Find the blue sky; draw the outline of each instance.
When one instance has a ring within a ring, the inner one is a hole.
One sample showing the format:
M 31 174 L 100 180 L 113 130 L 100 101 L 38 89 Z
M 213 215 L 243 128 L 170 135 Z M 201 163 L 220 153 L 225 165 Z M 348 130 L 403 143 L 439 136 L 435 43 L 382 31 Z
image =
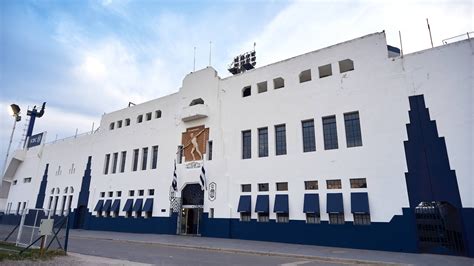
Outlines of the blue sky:
M 426 49 L 430 46 L 425 19 L 429 17 L 435 45 L 442 45 L 440 40 L 473 30 L 472 1 L 242 1 L 155 1 L 149 0 L 127 1 L 121 0 L 85 1 L 49 1 L 45 0 L 25 1 L 2 0 L 0 7 L 0 167 L 5 155 L 13 121 L 5 111 L 10 103 L 18 103 L 25 113 L 28 106 L 39 105 L 44 101 L 48 101 L 45 116 L 37 121 L 36 132 L 48 131 L 47 140 L 73 135 L 77 128 L 80 133 L 91 129 L 93 121 L 97 127 L 103 113 L 126 107 L 129 101 L 139 103 L 169 94 L 178 90 L 185 75 L 193 70 L 193 47 L 197 46 L 196 61 L 196 70 L 208 65 L 209 41 L 212 41 L 212 64 L 222 78 L 228 76 L 226 68 L 234 55 L 252 49 L 253 43 L 257 43 L 257 63 L 261 66 L 306 52 L 371 33 L 386 30 L 388 43 L 398 47 L 398 29 L 402 32 L 405 53 Z M 23 127 L 24 120 L 17 127 L 13 148 L 17 148 Z

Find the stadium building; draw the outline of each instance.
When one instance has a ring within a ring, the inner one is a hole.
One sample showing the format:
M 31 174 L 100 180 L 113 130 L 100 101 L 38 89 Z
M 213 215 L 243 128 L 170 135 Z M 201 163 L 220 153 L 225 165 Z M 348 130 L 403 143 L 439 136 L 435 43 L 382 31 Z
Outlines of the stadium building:
M 58 216 L 70 215 L 73 228 L 127 232 L 193 235 L 407 252 L 426 252 L 474 256 L 473 133 L 473 66 L 474 42 L 469 39 L 405 55 L 398 49 L 387 45 L 384 32 L 379 32 L 254 69 L 254 52 L 235 59 L 229 70 L 236 74 L 222 79 L 211 66 L 188 74 L 177 93 L 102 115 L 99 130 L 65 139 L 46 143 L 46 131 L 29 137 L 26 148 L 14 152 L 8 161 L 2 187 L 8 194 L 0 221 L 4 223 L 17 223 L 21 214 L 31 208 L 43 208 Z

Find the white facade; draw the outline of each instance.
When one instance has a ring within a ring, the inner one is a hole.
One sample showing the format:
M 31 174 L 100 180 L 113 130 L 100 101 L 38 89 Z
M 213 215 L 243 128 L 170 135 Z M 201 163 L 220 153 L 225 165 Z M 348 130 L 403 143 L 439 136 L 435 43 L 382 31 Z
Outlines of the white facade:
M 169 195 L 178 145 L 181 145 L 181 134 L 191 127 L 203 125 L 210 130 L 209 140 L 213 141 L 212 160 L 204 160 L 208 181 L 217 183 L 216 200 L 210 201 L 206 190 L 204 198 L 204 213 L 214 208 L 214 218 L 240 218 L 237 209 L 240 195 L 252 195 L 252 210 L 257 195 L 264 194 L 270 195 L 270 219 L 276 219 L 272 208 L 275 194 L 289 194 L 289 220 L 305 220 L 303 206 L 305 190 L 304 181 L 317 179 L 322 221 L 327 221 L 326 193 L 343 193 L 345 221 L 352 221 L 350 192 L 368 192 L 371 222 L 390 222 L 394 215 L 402 215 L 402 209 L 409 206 L 405 174 L 407 166 L 403 142 L 407 140 L 409 96 L 423 94 L 432 119 L 436 120 L 439 136 L 445 137 L 451 169 L 455 169 L 463 208 L 474 208 L 473 181 L 473 76 L 473 40 L 467 40 L 399 57 L 389 57 L 384 32 L 372 34 L 223 79 L 210 67 L 188 74 L 178 93 L 103 115 L 99 130 L 94 133 L 39 146 L 28 150 L 23 161 L 4 176 L 4 180 L 17 183 L 11 186 L 4 210 L 11 203 L 13 213 L 19 202 L 26 202 L 31 208 L 35 203 L 45 166 L 49 164 L 48 180 L 43 208 L 47 208 L 52 189 L 59 188 L 61 200 L 66 187 L 74 189 L 72 206 L 75 208 L 88 156 L 92 156 L 92 175 L 88 208 L 91 213 L 99 199 L 122 199 L 122 204 L 130 198 L 154 198 L 153 217 L 170 217 Z M 347 148 L 344 113 L 359 111 L 363 146 Z M 338 149 L 324 150 L 322 118 L 335 114 L 337 123 Z M 303 152 L 301 120 L 314 119 L 316 143 L 316 152 Z M 187 183 L 199 183 L 200 168 L 186 169 L 185 164 L 177 164 L 179 192 Z M 286 124 L 286 155 L 275 155 L 275 125 Z M 258 128 L 268 127 L 268 157 L 258 158 Z M 243 130 L 251 130 L 251 159 L 242 159 L 242 134 Z M 117 173 L 104 174 L 105 155 L 118 153 Z M 368 188 L 356 189 L 350 188 L 350 178 L 366 178 Z M 338 62 L 347 59 L 353 60 L 354 70 L 340 74 Z M 140 149 L 139 171 L 132 171 L 132 155 L 134 149 Z M 158 169 L 151 169 L 151 150 L 156 144 L 158 148 Z M 332 75 L 319 78 L 318 67 L 331 63 Z M 327 189 L 326 180 L 341 179 L 343 189 Z M 311 81 L 299 83 L 299 73 L 311 68 Z M 143 147 L 148 147 L 147 170 L 140 170 Z M 119 172 L 121 151 L 127 151 L 125 172 Z M 273 80 L 279 77 L 284 78 L 284 88 L 274 89 Z M 288 182 L 288 191 L 276 191 L 276 182 Z M 258 93 L 256 84 L 267 80 L 267 92 Z M 269 193 L 258 192 L 258 183 L 269 183 Z M 242 97 L 242 88 L 251 85 L 251 96 Z M 203 98 L 204 105 L 189 106 L 192 99 Z M 252 192 L 241 192 L 241 184 L 252 184 Z M 155 189 L 154 196 L 148 196 L 148 189 Z M 31 183 L 24 183 L 23 178 L 32 177 Z M 138 115 L 143 115 L 143 122 L 137 123 Z M 161 110 L 161 117 L 156 119 L 156 110 Z M 144 189 L 144 196 L 138 196 L 138 190 Z M 135 196 L 129 197 L 129 190 L 135 190 Z M 130 119 L 130 126 L 125 126 L 125 119 Z M 152 119 L 148 121 L 146 115 L 151 112 Z M 117 121 L 124 121 L 119 129 Z M 105 198 L 101 197 L 100 192 L 105 192 Z M 121 191 L 121 197 L 117 197 L 117 191 Z

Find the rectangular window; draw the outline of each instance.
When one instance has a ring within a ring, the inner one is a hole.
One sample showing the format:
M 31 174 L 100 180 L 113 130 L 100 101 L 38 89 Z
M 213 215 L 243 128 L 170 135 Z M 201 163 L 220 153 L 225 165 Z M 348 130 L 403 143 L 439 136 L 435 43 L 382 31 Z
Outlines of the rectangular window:
M 276 216 L 277 219 L 276 220 L 277 223 L 288 223 L 289 221 L 289 214 L 287 213 L 277 213 Z
M 213 150 L 213 141 L 208 141 L 208 154 L 207 156 L 209 161 L 212 160 Z
M 63 216 L 66 214 L 66 206 L 67 196 L 63 196 L 62 202 L 60 215 Z
M 324 144 L 325 150 L 336 149 L 338 149 L 337 129 L 336 122 L 336 118 L 333 114 L 333 116 L 324 117 L 322 120 L 323 122 L 323 126 Z
M 258 93 L 262 93 L 267 91 L 267 81 L 265 81 L 263 82 L 257 83 L 257 85 Z
M 342 73 L 354 70 L 354 62 L 350 59 L 344 59 L 346 60 L 339 61 L 339 65 L 340 73 Z
M 311 81 L 311 69 L 306 70 L 302 71 L 299 75 L 299 82 L 302 83 L 306 82 Z
M 146 114 L 146 120 L 148 121 L 152 119 L 152 113 L 150 112 Z
M 367 183 L 365 178 L 357 178 L 355 179 L 350 179 L 350 184 L 351 188 L 367 188 Z
M 156 169 L 157 168 L 158 152 L 158 146 L 153 146 L 152 149 L 152 160 L 151 167 L 152 169 Z
M 305 190 L 318 190 L 318 181 L 314 180 L 312 181 L 307 181 L 303 182 L 305 183 Z
M 285 86 L 284 83 L 284 79 L 281 77 L 280 77 L 273 79 L 274 90 L 275 89 L 279 89 L 284 87 Z
M 258 131 L 258 135 L 259 157 L 267 157 L 268 155 L 268 128 L 266 127 L 264 128 L 259 128 Z
M 113 191 L 109 191 L 108 193 L 108 197 L 113 197 Z
M 245 130 L 247 131 L 242 131 L 242 159 L 247 159 L 251 158 L 251 131 L 249 130 Z
M 117 128 L 121 128 L 122 126 L 122 122 L 123 124 L 122 120 L 118 120 L 120 121 L 117 121 Z
M 129 126 L 130 124 L 130 119 L 128 118 L 126 119 L 125 120 L 125 126 Z
M 116 191 L 116 197 L 121 197 L 122 195 L 122 191 Z
M 209 213 L 209 218 L 212 218 L 210 219 L 214 218 L 214 208 L 210 208 Z
M 337 180 L 328 180 L 326 181 L 327 185 L 327 189 L 341 189 L 342 187 L 341 180 L 339 179 Z
M 332 71 L 331 64 L 327 64 L 327 65 L 320 66 L 318 67 L 319 73 L 319 77 L 322 78 L 327 77 L 332 75 Z
M 155 190 L 153 189 L 149 189 L 148 192 L 149 196 L 153 196 L 155 192 Z
M 117 169 L 118 159 L 118 153 L 113 153 L 112 168 L 112 174 L 115 174 Z
M 132 171 L 137 171 L 138 169 L 138 163 L 139 149 L 134 149 L 133 152 L 133 156 Z
M 14 180 L 13 183 L 13 185 L 16 185 L 17 184 L 17 180 Z
M 329 216 L 329 224 L 344 224 L 344 214 L 342 213 L 330 213 Z
M 26 183 L 31 183 L 32 178 L 30 177 L 26 178 L 24 178 L 23 182 Z
M 133 197 L 135 193 L 134 192 L 136 191 L 132 190 L 129 190 L 129 196 L 132 197 Z
M 306 223 L 311 224 L 320 224 L 320 215 L 316 213 L 306 213 Z
M 141 170 L 146 170 L 147 165 L 148 149 L 149 148 L 143 148 L 142 151 L 142 163 Z
M 316 149 L 315 139 L 315 135 L 314 120 L 312 119 L 310 120 L 302 121 L 303 144 L 303 150 L 304 152 L 308 152 L 315 151 Z
M 276 151 L 276 155 L 284 155 L 287 153 L 286 146 L 286 128 L 285 124 L 281 124 L 283 125 L 276 125 L 275 127 L 275 131 Z
M 241 187 L 241 191 L 244 192 L 251 192 L 251 184 L 242 184 Z
M 267 191 L 269 191 L 269 184 L 267 183 L 259 183 L 258 186 L 258 191 L 262 192 Z
M 183 153 L 183 146 L 181 145 L 178 146 L 177 157 L 177 163 L 180 164 L 182 163 Z
M 110 156 L 110 154 L 106 154 L 105 158 L 104 169 L 104 175 L 107 175 L 109 170 Z
M 101 198 L 105 197 L 105 192 L 100 192 L 100 196 Z
M 276 190 L 279 191 L 288 191 L 288 183 L 286 182 L 278 182 L 280 183 L 276 183 Z
M 353 112 L 349 113 L 345 113 L 344 116 L 345 125 L 346 137 L 347 147 L 353 147 L 362 146 L 361 131 L 360 125 L 359 114 L 358 112 Z
M 258 222 L 269 222 L 269 214 L 267 213 L 258 213 Z
M 251 220 L 251 213 L 247 212 L 241 212 L 240 215 L 240 221 L 243 222 L 250 222 Z
M 137 118 L 137 123 L 142 123 L 143 119 L 143 115 L 138 115 Z
M 370 220 L 370 214 L 359 214 L 355 213 L 353 214 L 354 220 L 354 225 L 370 225 L 371 221 Z
M 125 169 L 126 159 L 126 153 L 127 153 L 126 151 L 122 151 L 121 154 L 121 161 L 120 172 L 123 173 Z
M 138 196 L 144 196 L 144 190 L 138 190 Z

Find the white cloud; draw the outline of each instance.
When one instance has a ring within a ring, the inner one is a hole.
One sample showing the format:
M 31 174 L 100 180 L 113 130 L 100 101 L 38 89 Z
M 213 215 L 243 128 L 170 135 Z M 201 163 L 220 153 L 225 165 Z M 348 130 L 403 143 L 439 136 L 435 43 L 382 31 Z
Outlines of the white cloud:
M 258 66 L 264 65 L 365 35 L 375 32 L 386 31 L 387 41 L 390 45 L 400 47 L 398 31 L 400 30 L 402 34 L 403 47 L 405 54 L 431 47 L 426 21 L 426 17 L 429 19 L 435 46 L 442 44 L 442 39 L 446 38 L 472 30 L 472 3 L 468 1 L 396 1 L 364 1 L 360 2 L 338 1 L 331 2 L 323 1 L 297 1 L 280 11 L 274 18 L 261 32 L 256 32 L 253 38 L 240 43 L 229 56 L 248 50 L 248 44 L 256 40 L 257 44 L 257 58 Z

